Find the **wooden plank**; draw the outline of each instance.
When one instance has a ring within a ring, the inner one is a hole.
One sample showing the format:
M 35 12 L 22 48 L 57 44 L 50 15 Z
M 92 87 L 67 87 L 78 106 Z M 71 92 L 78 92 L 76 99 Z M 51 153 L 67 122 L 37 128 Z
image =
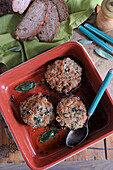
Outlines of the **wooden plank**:
M 53 167 L 49 168 L 49 170 L 80 170 L 78 169 L 85 170 L 107 170 L 111 169 L 112 170 L 113 168 L 113 161 L 109 160 L 104 161 L 100 160 L 96 160 L 94 161 L 71 161 L 65 162 L 65 161 L 58 164 Z M 30 170 L 30 168 L 24 163 L 18 164 L 20 163 L 15 163 L 17 164 L 0 164 L 0 169 L 6 170 L 4 169 L 11 170 Z
M 1 135 L 0 140 L 0 163 L 23 163 L 24 161 L 24 160 L 14 141 L 4 121 L 0 113 L 0 137 Z
M 96 160 L 94 161 L 77 161 L 77 162 L 75 161 L 63 162 L 49 169 L 52 170 L 71 170 L 69 169 L 74 170 L 104 170 L 102 169 L 106 170 L 110 170 L 110 169 L 112 170 L 113 168 L 113 161 L 109 161 L 111 160 L 107 161 L 107 160 L 105 161 L 99 160 L 101 161 Z
M 8 164 L 4 163 L 1 163 L 0 165 L 0 169 L 7 170 L 13 170 L 11 169 L 16 170 L 30 170 L 30 169 L 27 165 L 26 163 L 20 163 L 22 164 L 18 163 L 6 163 Z
M 105 160 L 105 154 L 104 145 L 104 141 L 103 140 L 89 147 L 85 150 L 77 154 L 66 160 L 67 161 L 72 161 L 77 160 L 75 161 L 88 160 Z
M 111 135 L 111 136 L 107 138 L 107 143 L 106 141 L 107 149 L 107 159 L 109 160 L 113 160 L 113 135 Z

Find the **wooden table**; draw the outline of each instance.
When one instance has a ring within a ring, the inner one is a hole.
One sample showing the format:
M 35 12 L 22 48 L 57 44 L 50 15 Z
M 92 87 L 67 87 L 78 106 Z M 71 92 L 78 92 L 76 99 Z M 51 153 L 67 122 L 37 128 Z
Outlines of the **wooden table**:
M 50 169 L 69 169 L 67 168 L 76 169 L 99 169 L 106 166 L 106 170 L 112 167 L 113 167 L 113 163 L 109 160 L 113 160 L 113 135 L 103 140 L 81 152 L 61 163 Z M 20 169 L 29 169 L 25 163 L 23 158 L 14 141 L 3 119 L 1 115 L 0 116 L 0 168 L 7 169 L 12 169 L 12 168 L 17 170 Z M 104 79 L 107 73 L 110 68 L 113 68 L 113 61 L 104 59 L 98 56 L 94 51 L 94 49 L 98 48 L 102 48 L 98 46 L 100 45 L 98 45 L 94 43 L 90 44 L 85 44 L 84 46 L 89 54 L 95 65 L 102 79 Z M 71 40 L 89 39 L 88 38 L 77 30 L 76 28 L 73 32 L 73 36 Z M 108 86 L 108 90 L 112 97 L 113 99 L 113 77 Z M 95 14 L 93 14 L 88 21 L 88 22 L 95 26 Z M 106 33 L 112 37 L 113 37 L 113 31 L 109 31 L 111 32 Z M 1 68 L 3 72 L 4 70 L 5 72 L 5 68 Z

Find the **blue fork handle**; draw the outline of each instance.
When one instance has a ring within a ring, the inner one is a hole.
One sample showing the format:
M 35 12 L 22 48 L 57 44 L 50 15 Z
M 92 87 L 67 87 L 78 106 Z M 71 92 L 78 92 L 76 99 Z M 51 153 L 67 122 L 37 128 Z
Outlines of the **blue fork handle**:
M 113 75 L 113 68 L 109 70 L 100 88 L 95 98 L 94 99 L 93 103 L 92 103 L 88 112 L 89 118 L 91 117 L 95 110 L 99 102 L 107 87 Z

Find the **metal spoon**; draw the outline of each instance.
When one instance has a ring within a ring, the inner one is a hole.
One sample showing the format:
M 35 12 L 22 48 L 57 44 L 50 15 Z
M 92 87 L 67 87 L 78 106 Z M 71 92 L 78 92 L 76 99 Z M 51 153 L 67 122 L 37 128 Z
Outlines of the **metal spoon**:
M 113 75 L 113 68 L 109 70 L 99 90 L 93 102 L 90 107 L 89 111 L 88 112 L 88 117 L 83 127 L 76 130 L 71 130 L 68 134 L 66 140 L 66 145 L 69 147 L 73 147 L 79 144 L 85 140 L 88 135 L 89 131 L 88 124 L 88 122 L 90 118 L 93 114 L 100 100 L 108 85 Z

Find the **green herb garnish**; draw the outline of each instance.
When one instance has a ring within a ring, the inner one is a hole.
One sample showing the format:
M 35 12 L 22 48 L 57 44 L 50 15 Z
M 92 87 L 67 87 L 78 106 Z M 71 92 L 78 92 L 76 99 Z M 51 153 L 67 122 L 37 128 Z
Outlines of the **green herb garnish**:
M 55 136 L 59 131 L 59 129 L 51 128 L 53 129 L 50 129 L 44 133 L 42 135 L 40 138 L 40 142 L 43 143 L 47 142 L 48 141 L 53 138 L 55 139 L 57 137 Z
M 36 122 L 36 124 L 40 122 L 40 118 L 34 117 L 34 119 Z
M 72 109 L 73 112 L 77 112 L 76 108 L 75 107 L 73 108 Z
M 27 81 L 19 85 L 15 88 L 16 91 L 23 92 L 27 92 L 35 88 L 36 84 L 34 81 Z

